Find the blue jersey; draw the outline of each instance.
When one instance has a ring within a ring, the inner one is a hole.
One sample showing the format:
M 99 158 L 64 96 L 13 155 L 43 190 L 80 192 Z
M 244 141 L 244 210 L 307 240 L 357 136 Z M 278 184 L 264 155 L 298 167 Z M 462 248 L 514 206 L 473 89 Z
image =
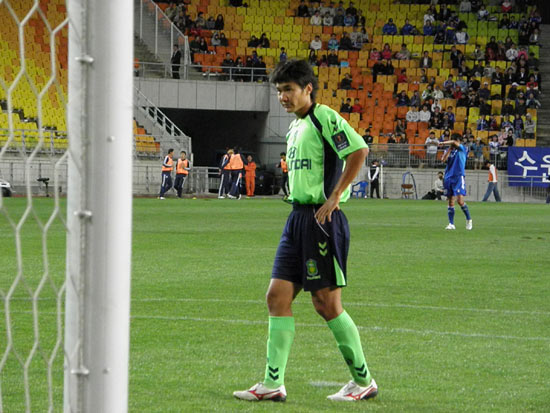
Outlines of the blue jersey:
M 468 153 L 468 149 L 464 145 L 460 144 L 458 148 L 452 149 L 448 158 L 445 173 L 444 179 L 446 180 L 450 179 L 454 180 L 459 178 L 465 176 L 465 169 L 466 161 Z

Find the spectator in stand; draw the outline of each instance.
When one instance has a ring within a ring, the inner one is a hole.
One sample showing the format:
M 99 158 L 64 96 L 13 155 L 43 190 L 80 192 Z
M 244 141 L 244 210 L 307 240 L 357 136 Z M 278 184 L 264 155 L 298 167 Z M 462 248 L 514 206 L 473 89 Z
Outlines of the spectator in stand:
M 281 47 L 280 51 L 279 60 L 281 62 L 283 62 L 287 60 L 287 55 L 285 47 Z
M 463 27 L 455 34 L 456 42 L 456 43 L 461 44 L 467 44 L 469 39 L 469 35 L 468 34 Z
M 363 29 L 366 25 L 366 19 L 364 15 L 362 14 L 362 10 L 360 9 L 357 10 L 356 21 L 355 26 L 362 27 Z
M 244 65 L 240 56 L 238 56 L 235 60 L 234 65 L 235 69 L 233 69 L 233 77 L 235 81 L 239 81 L 242 82 L 244 81 L 245 71 Z
M 529 57 L 527 61 L 528 65 L 528 69 L 531 71 L 538 67 L 539 65 L 539 59 L 537 59 L 534 53 L 535 52 L 530 52 L 529 55 Z
M 429 134 L 425 141 L 426 151 L 428 163 L 429 166 L 431 167 L 435 166 L 438 149 L 438 140 L 435 136 L 435 131 L 431 130 Z
M 267 37 L 266 33 L 262 33 L 262 34 L 259 40 L 258 41 L 258 47 L 263 48 L 269 48 L 270 46 L 270 42 L 268 38 Z
M 381 52 L 381 58 L 387 60 L 392 58 L 392 52 L 390 47 L 388 43 L 387 42 L 384 46 L 382 51 Z
M 484 51 L 480 48 L 479 44 L 476 44 L 475 47 L 474 51 L 470 54 L 471 59 L 476 60 L 483 60 L 485 59 L 485 55 Z
M 337 12 L 333 19 L 333 25 L 336 26 L 344 26 L 344 22 L 345 18 L 344 12 L 340 10 L 337 10 Z
M 500 146 L 497 135 L 491 135 L 489 143 L 489 147 L 491 162 L 495 164 L 499 161 Z
M 344 26 L 347 27 L 353 27 L 355 24 L 355 16 L 353 16 L 350 14 L 346 14 L 344 18 Z
M 433 93 L 433 98 L 438 101 L 445 98 L 443 91 L 440 89 L 439 85 L 436 84 Z
M 354 101 L 354 105 L 352 106 L 351 113 L 357 113 L 361 114 L 363 111 L 363 109 L 360 103 L 360 102 L 359 98 L 355 98 Z
M 228 40 L 223 32 L 221 32 L 219 37 L 220 41 L 220 46 L 227 47 L 228 45 Z
M 525 137 L 527 139 L 534 139 L 535 137 L 536 122 L 533 120 L 531 114 L 527 113 L 526 118 L 524 125 Z
M 484 4 L 482 4 L 477 12 L 477 16 L 478 20 L 489 20 L 489 13 Z
M 437 107 L 441 112 L 442 108 L 440 101 L 438 99 L 434 99 L 433 103 L 432 104 L 429 108 L 431 111 L 433 113 Z
M 521 46 L 519 47 L 518 56 L 518 60 L 520 61 L 524 60 L 526 64 L 529 58 L 527 49 L 525 46 Z
M 322 42 L 319 35 L 315 35 L 315 37 L 310 43 L 310 49 L 315 51 L 323 49 L 322 48 Z
M 373 47 L 371 50 L 369 57 L 370 60 L 378 61 L 381 60 L 381 55 L 379 51 L 378 51 L 376 47 Z
M 345 14 L 346 10 L 344 6 L 343 1 L 340 1 L 338 5 L 335 9 L 336 13 L 341 12 L 344 14 Z
M 488 131 L 489 129 L 489 122 L 488 117 L 480 116 L 476 124 L 477 125 L 476 128 L 478 131 Z
M 482 116 L 489 116 L 491 113 L 491 104 L 490 106 L 487 102 L 486 104 L 486 99 L 480 96 L 479 101 L 479 115 Z
M 340 109 L 340 113 L 350 113 L 352 112 L 351 99 L 352 98 L 347 98 L 345 102 L 342 99 L 342 103 Z
M 231 80 L 234 80 L 232 70 L 231 72 L 231 67 L 235 66 L 234 65 L 234 61 L 231 55 L 231 53 L 227 52 L 225 58 L 222 62 L 222 67 L 224 67 L 221 72 L 225 74 L 224 79 L 228 79 L 231 78 Z
M 423 56 L 420 60 L 420 67 L 423 68 L 431 68 L 433 64 L 433 60 L 432 59 L 429 55 L 429 53 L 428 51 L 424 51 Z
M 538 83 L 535 78 L 535 76 L 534 74 L 530 74 L 529 76 L 529 80 L 526 85 L 527 87 L 527 92 L 533 92 L 535 95 L 535 97 L 538 97 L 539 88 Z
M 514 134 L 516 138 L 517 139 L 522 138 L 522 134 L 524 129 L 524 123 L 521 115 L 516 115 L 514 118 L 513 124 Z
M 398 107 L 405 106 L 409 106 L 410 104 L 410 100 L 406 92 L 406 91 L 403 90 L 398 94 L 396 106 Z
M 318 63 L 319 67 L 328 67 L 328 64 L 327 55 L 322 55 L 321 58 Z
M 462 99 L 464 95 L 461 88 L 457 85 L 454 89 L 452 94 L 452 98 L 458 101 Z
M 194 38 L 189 44 L 190 49 L 192 54 L 197 53 L 201 53 L 200 46 L 200 40 L 202 39 L 198 35 L 194 37 Z
M 421 73 L 419 81 L 419 83 L 428 83 L 428 79 L 426 74 L 426 70 L 423 68 L 421 68 Z
M 453 79 L 453 75 L 451 73 L 445 81 L 444 80 L 443 87 L 445 91 L 447 91 L 451 92 L 454 88 L 455 87 L 455 83 Z
M 433 99 L 433 92 L 432 88 L 430 84 L 428 84 L 426 88 L 422 93 L 421 97 L 423 102 Z
M 430 127 L 434 129 L 442 129 L 441 125 L 442 127 L 443 116 L 439 107 L 440 106 L 436 106 L 431 116 L 430 121 Z
M 254 79 L 257 81 L 262 82 L 266 80 L 267 78 L 266 68 L 266 64 L 263 60 L 263 56 L 258 56 L 258 60 L 254 63 L 253 62 L 253 66 L 256 70 L 254 72 Z
M 538 28 L 535 28 L 529 37 L 529 44 L 532 45 L 537 45 L 539 44 L 540 32 Z
M 393 131 L 397 134 L 401 134 L 402 135 L 406 133 L 405 125 L 404 124 L 403 120 L 398 118 L 396 122 L 395 130 Z
M 255 35 L 252 35 L 248 43 L 248 47 L 250 48 L 254 48 L 258 47 L 259 43 L 259 41 L 256 37 Z
M 427 21 L 426 23 L 425 21 L 423 28 L 423 32 L 424 36 L 433 36 L 435 33 L 435 29 L 433 25 L 433 22 L 429 21 Z
M 502 116 L 506 116 L 513 115 L 515 110 L 513 104 L 512 106 L 511 101 L 508 97 L 507 99 L 506 97 L 504 105 L 502 106 L 501 113 Z
M 431 117 L 431 113 L 427 104 L 422 107 L 422 110 L 418 112 L 419 116 L 419 122 L 424 122 L 429 123 Z
M 521 67 L 516 75 L 515 82 L 522 86 L 526 86 L 528 81 L 529 81 L 529 75 L 527 72 L 525 67 Z
M 431 23 L 433 25 L 435 22 L 435 15 L 436 13 L 434 8 L 432 7 L 434 6 L 430 6 L 430 7 L 426 12 L 423 17 L 423 23 L 425 27 L 427 23 Z
M 390 59 L 386 59 L 385 62 L 384 74 L 390 76 L 394 74 L 394 67 Z
M 218 14 L 218 15 L 215 21 L 215 30 L 223 30 L 224 28 L 224 18 L 222 14 Z
M 411 54 L 409 50 L 408 51 L 407 46 L 406 44 L 402 44 L 401 49 L 395 54 L 395 58 L 399 60 L 409 60 L 411 56 Z
M 196 17 L 195 23 L 196 27 L 201 29 L 205 28 L 206 21 L 205 21 L 203 12 L 198 12 L 197 19 Z
M 344 32 L 340 40 L 339 46 L 339 50 L 344 50 L 348 51 L 353 50 L 353 47 L 352 42 L 349 36 L 346 32 Z
M 221 42 L 220 37 L 218 32 L 214 33 L 211 39 L 211 46 L 215 47 L 217 46 L 221 46 Z
M 353 48 L 356 50 L 361 50 L 363 47 L 363 45 L 368 43 L 369 41 L 368 35 L 365 28 L 363 26 L 359 32 L 355 31 L 352 33 L 353 37 L 349 36 L 352 38 Z
M 488 100 L 490 99 L 490 91 L 488 82 L 484 82 L 483 88 L 479 89 L 478 91 L 478 95 L 481 102 L 481 99 Z
M 512 12 L 512 7 L 513 9 L 512 3 L 508 0 L 504 0 L 501 4 L 501 12 L 504 13 L 508 13 Z
M 413 91 L 413 95 L 410 100 L 410 104 L 408 105 L 413 106 L 419 108 L 421 103 L 421 98 L 418 90 Z
M 472 5 L 470 1 L 471 0 L 462 0 L 459 5 L 459 12 L 462 13 L 470 13 L 472 10 Z
M 509 23 L 507 28 L 510 30 L 518 30 L 519 28 L 519 22 L 515 20 L 515 16 L 511 15 L 510 18 Z
M 180 73 L 179 75 L 180 69 L 181 59 L 182 55 L 178 44 L 174 44 L 173 48 L 173 52 L 171 58 L 171 64 L 172 78 L 175 79 L 180 79 Z
M 409 110 L 406 115 L 406 118 L 407 122 L 419 122 L 419 113 L 418 109 L 420 109 L 416 106 L 411 106 Z
M 488 122 L 489 124 L 489 130 L 494 131 L 499 130 L 499 126 L 495 116 L 491 115 Z
M 332 27 L 334 23 L 333 16 L 328 12 L 326 12 L 323 17 L 322 24 L 327 27 Z
M 395 23 L 394 23 L 392 18 L 391 17 L 385 25 L 384 25 L 382 29 L 382 33 L 385 35 L 397 35 L 398 32 Z
M 514 111 L 513 107 L 512 106 L 512 110 L 511 114 L 503 115 L 503 122 L 502 120 L 501 128 L 503 128 L 507 130 L 512 130 L 513 132 L 513 123 L 509 116 L 513 115 Z
M 329 51 L 337 51 L 339 48 L 339 43 L 336 37 L 336 34 L 332 33 L 327 45 Z
M 397 83 L 408 83 L 408 79 L 407 77 L 406 70 L 404 67 L 399 74 L 397 76 Z
M 318 58 L 315 50 L 310 50 L 308 61 L 311 66 L 318 66 Z
M 328 55 L 327 60 L 328 65 L 334 67 L 334 66 L 338 67 L 340 64 L 339 60 L 338 59 L 337 51 L 335 50 L 331 50 Z
M 404 26 L 401 29 L 401 35 L 413 35 L 416 33 L 416 29 L 411 23 L 410 25 L 409 19 L 406 19 L 405 22 Z
M 353 15 L 351 16 L 356 16 L 358 11 L 354 6 L 354 3 L 351 1 L 350 0 L 348 8 L 345 10 L 346 14 Z
M 530 93 L 527 93 L 526 107 L 530 109 L 540 109 L 541 105 L 540 101 L 538 100 L 532 92 L 528 92 Z
M 301 0 L 299 5 L 297 9 L 297 14 L 296 12 L 297 17 L 310 17 L 309 14 L 309 9 L 306 3 L 305 4 L 305 0 Z
M 501 29 L 508 29 L 510 22 L 509 16 L 506 13 L 500 20 L 498 24 L 498 28 Z
M 454 110 L 453 106 L 448 106 L 447 109 L 446 113 L 448 116 L 450 121 L 454 124 L 455 120 L 455 117 Z
M 515 61 L 518 57 L 518 51 L 514 43 L 512 43 L 509 49 L 508 48 L 505 53 L 507 61 Z
M 215 28 L 215 21 L 213 17 L 211 16 L 206 19 L 205 25 L 205 29 L 208 30 L 214 30 Z
M 318 10 L 311 16 L 310 21 L 310 25 L 315 26 L 321 26 L 323 21 L 323 19 L 321 15 L 319 10 Z
M 351 90 L 352 88 L 352 79 L 350 74 L 348 73 L 346 73 L 340 83 L 340 89 L 347 90 Z

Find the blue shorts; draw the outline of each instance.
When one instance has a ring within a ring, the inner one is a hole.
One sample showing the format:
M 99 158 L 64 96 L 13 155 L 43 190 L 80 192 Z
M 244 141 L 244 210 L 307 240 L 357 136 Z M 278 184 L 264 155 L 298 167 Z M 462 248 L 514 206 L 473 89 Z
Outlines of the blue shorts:
M 349 247 L 349 228 L 347 220 L 342 211 L 338 210 L 332 213 L 331 221 L 321 225 L 314 216 L 320 205 L 294 205 L 282 234 L 273 265 L 272 278 L 286 280 L 301 285 L 304 291 L 315 291 L 327 287 L 343 287 L 347 285 L 346 272 L 346 266 Z
M 463 175 L 458 177 L 454 177 L 444 180 L 444 184 L 445 194 L 448 197 L 453 196 L 457 196 L 461 195 L 466 196 L 465 179 Z

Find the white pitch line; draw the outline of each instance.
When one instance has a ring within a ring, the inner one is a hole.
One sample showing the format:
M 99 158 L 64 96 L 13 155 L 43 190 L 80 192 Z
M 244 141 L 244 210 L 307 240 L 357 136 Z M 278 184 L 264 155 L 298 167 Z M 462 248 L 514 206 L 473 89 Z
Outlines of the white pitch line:
M 550 316 L 550 311 L 509 310 L 492 309 L 472 308 L 450 307 L 422 305 L 397 303 L 393 304 L 373 303 L 348 302 L 344 300 L 344 306 L 357 306 L 387 308 L 404 308 L 428 310 L 443 311 L 476 312 L 482 313 L 503 314 L 519 315 L 521 314 L 539 316 Z M 131 302 L 191 302 L 220 303 L 260 304 L 265 305 L 265 301 L 261 300 L 247 300 L 225 299 L 209 298 L 211 299 L 177 298 L 173 299 L 161 298 L 147 298 L 145 299 L 136 299 Z M 310 305 L 310 301 L 295 301 L 294 304 L 305 304 Z
M 531 341 L 539 341 L 550 342 L 550 337 L 528 337 L 504 335 L 495 335 L 476 333 L 465 333 L 449 331 L 424 330 L 420 330 L 401 328 L 392 328 L 376 326 L 367 327 L 357 326 L 358 330 L 373 331 L 378 331 L 392 333 L 427 335 L 454 336 L 468 338 L 475 338 L 498 339 L 508 340 Z M 200 322 L 206 322 L 234 324 L 249 325 L 268 325 L 268 322 L 263 320 L 248 320 L 230 319 L 208 318 L 181 316 L 152 316 L 132 315 L 131 319 L 143 320 L 187 321 Z M 311 323 L 296 323 L 296 326 L 303 327 L 325 328 L 327 324 Z

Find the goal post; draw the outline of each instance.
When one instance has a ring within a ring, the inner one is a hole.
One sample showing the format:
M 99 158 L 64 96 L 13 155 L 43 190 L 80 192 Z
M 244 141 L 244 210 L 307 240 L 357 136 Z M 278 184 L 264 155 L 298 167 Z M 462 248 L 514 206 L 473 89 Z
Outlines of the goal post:
M 132 208 L 133 104 L 133 0 L 68 0 L 69 40 L 68 159 L 67 225 L 67 263 L 64 352 L 65 356 L 64 412 L 127 412 L 128 391 L 131 240 Z

